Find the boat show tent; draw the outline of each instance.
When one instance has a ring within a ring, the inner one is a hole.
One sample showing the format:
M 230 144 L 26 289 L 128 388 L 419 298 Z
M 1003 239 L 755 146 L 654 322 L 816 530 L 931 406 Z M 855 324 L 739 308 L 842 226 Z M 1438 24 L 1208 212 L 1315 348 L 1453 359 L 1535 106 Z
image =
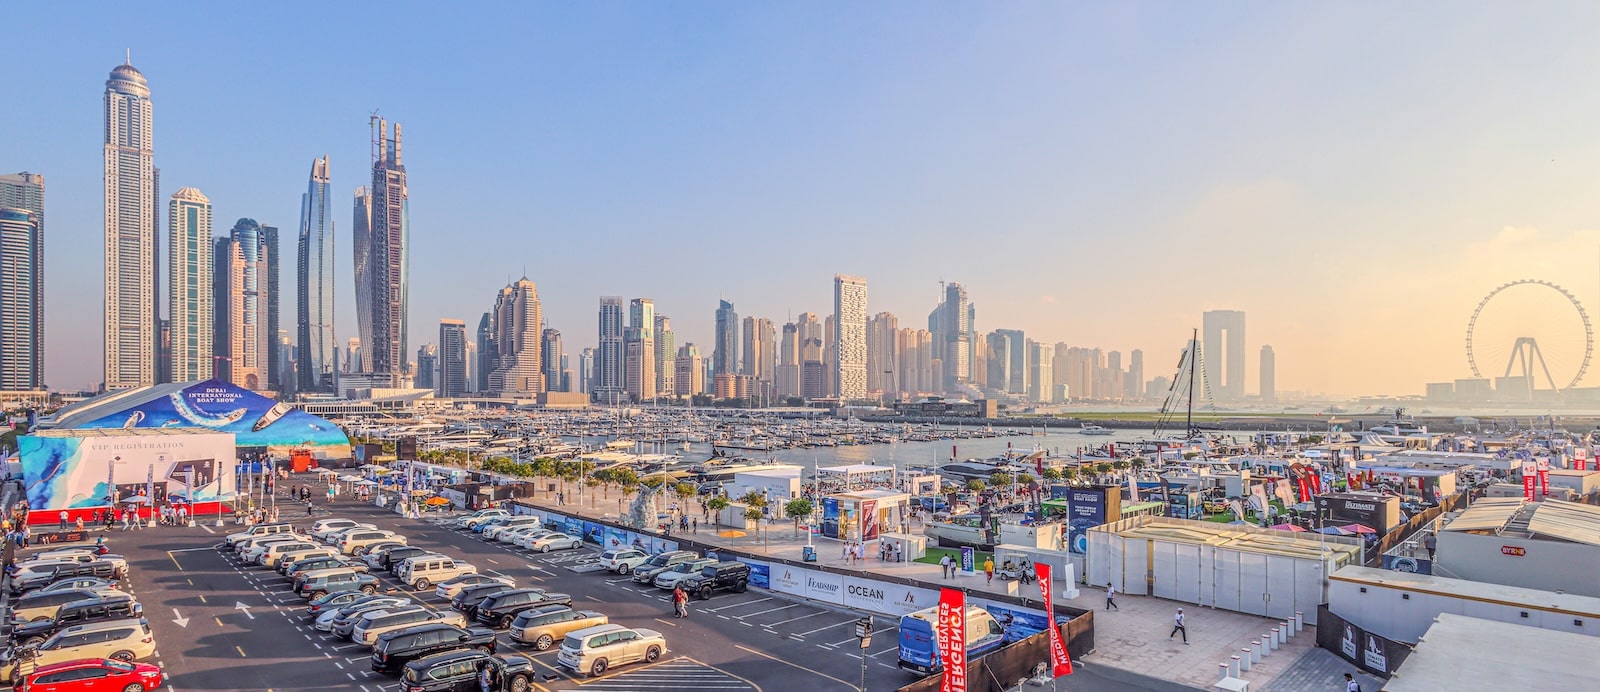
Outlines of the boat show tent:
M 816 471 L 818 486 L 824 493 L 848 492 L 878 488 L 890 488 L 894 486 L 895 467 L 870 464 L 854 464 L 845 466 L 819 467 Z
M 1177 601 L 1277 618 L 1288 618 L 1301 611 L 1312 625 L 1318 604 L 1326 602 L 1326 576 L 1342 566 L 1362 562 L 1362 539 L 1311 533 L 1301 534 L 1249 526 L 1150 516 L 1140 516 L 1087 529 L 1086 573 L 1088 584 L 1104 587 L 1110 585 L 1129 595 L 1152 595 Z
M 1595 682 L 1593 663 L 1596 647 L 1591 637 L 1445 613 L 1439 616 L 1383 688 L 1393 692 L 1433 692 L 1437 690 L 1481 689 L 1486 690 L 1556 690 L 1593 689 Z

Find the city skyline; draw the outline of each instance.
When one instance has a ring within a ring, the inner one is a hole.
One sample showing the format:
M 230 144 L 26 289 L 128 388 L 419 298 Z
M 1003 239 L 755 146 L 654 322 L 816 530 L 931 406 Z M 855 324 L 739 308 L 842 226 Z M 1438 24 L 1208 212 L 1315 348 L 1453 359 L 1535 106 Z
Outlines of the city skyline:
M 47 385 L 68 391 L 105 382 L 104 325 L 73 318 L 102 312 L 106 296 L 72 270 L 104 263 L 102 175 L 85 149 L 100 123 L 87 99 L 128 46 L 163 116 L 149 123 L 162 146 L 145 179 L 157 207 L 157 164 L 176 182 L 206 190 L 220 218 L 254 217 L 273 227 L 296 222 L 306 159 L 324 153 L 351 164 L 334 170 L 334 218 L 345 218 L 369 143 L 364 121 L 374 109 L 412 125 L 418 224 L 408 320 L 469 319 L 504 277 L 526 272 L 544 286 L 547 323 L 566 332 L 569 353 L 591 345 L 595 295 L 652 295 L 682 338 L 713 350 L 711 305 L 719 294 L 775 324 L 800 311 L 829 312 L 824 277 L 839 271 L 873 278 L 873 306 L 912 326 L 935 305 L 938 280 L 959 277 L 981 309 L 977 334 L 1013 327 L 1037 339 L 1151 354 L 1147 376 L 1160 375 L 1208 309 L 1237 309 L 1251 314 L 1251 344 L 1274 344 L 1278 391 L 1421 393 L 1423 384 L 1470 377 L 1460 345 L 1467 316 L 1486 292 L 1509 279 L 1536 277 L 1563 284 L 1597 312 L 1595 278 L 1570 258 L 1594 256 L 1600 237 L 1579 199 L 1600 153 L 1568 143 L 1589 103 L 1591 49 L 1573 33 L 1594 10 L 1573 7 L 1568 22 L 1533 21 L 1506 8 L 1389 17 L 1377 8 L 969 8 L 928 17 L 894 6 L 853 11 L 851 29 L 836 29 L 836 12 L 775 6 L 728 11 L 686 10 L 719 20 L 715 43 L 580 9 L 508 8 L 471 50 L 428 59 L 399 56 L 389 70 L 410 85 L 402 91 L 381 80 L 306 80 L 306 75 L 370 71 L 366 51 L 339 45 L 275 64 L 227 48 L 226 32 L 182 31 L 159 19 L 91 17 L 67 30 L 52 7 L 17 7 L 16 19 L 40 28 L 16 39 L 36 67 L 11 75 L 23 99 L 0 115 L 0 127 L 30 134 L 0 144 L 0 170 L 37 172 L 51 179 L 45 314 Z M 200 8 L 191 20 L 215 27 L 247 17 L 263 39 L 298 46 L 316 40 L 306 26 L 244 9 Z M 649 271 L 612 276 L 543 257 L 583 257 L 596 238 L 615 239 L 608 262 L 696 268 L 668 281 Z M 331 7 L 330 23 L 376 21 L 400 41 L 422 36 L 413 6 L 374 19 Z M 1475 37 L 1492 28 L 1531 48 L 1523 60 L 1482 53 Z M 336 336 L 359 335 L 350 280 L 338 272 Z M 1379 23 L 1389 27 L 1352 61 L 1337 37 Z M 144 331 L 155 341 L 154 314 L 129 339 L 136 381 L 143 378 Z M 1234 27 L 1173 44 L 1165 33 L 1195 21 Z M 528 73 L 546 79 L 532 94 L 486 87 Z M 457 117 L 466 94 L 490 94 L 470 128 Z M 547 99 L 596 78 L 614 86 L 603 94 Z M 1032 256 L 1049 257 L 1071 271 L 1017 271 Z M 738 261 L 698 272 L 708 246 Z M 166 280 L 130 292 L 154 308 Z M 531 28 L 531 50 L 496 40 Z M 435 21 L 433 31 L 466 31 L 466 17 Z M 835 54 L 849 72 L 799 58 Z M 641 21 L 685 10 L 634 8 Z M 294 285 L 294 262 L 277 262 L 285 285 Z M 336 257 L 352 256 L 341 223 Z M 1214 256 L 1249 269 L 1219 272 Z

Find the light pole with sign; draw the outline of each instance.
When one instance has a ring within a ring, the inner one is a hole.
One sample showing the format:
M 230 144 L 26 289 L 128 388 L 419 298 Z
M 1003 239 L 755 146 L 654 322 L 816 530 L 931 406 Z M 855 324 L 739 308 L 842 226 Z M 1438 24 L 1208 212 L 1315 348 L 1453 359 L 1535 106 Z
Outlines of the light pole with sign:
M 871 647 L 871 638 L 873 631 L 873 621 L 871 617 L 859 619 L 855 624 L 855 635 L 860 639 L 861 659 L 861 680 L 860 691 L 865 692 L 866 688 L 866 651 Z

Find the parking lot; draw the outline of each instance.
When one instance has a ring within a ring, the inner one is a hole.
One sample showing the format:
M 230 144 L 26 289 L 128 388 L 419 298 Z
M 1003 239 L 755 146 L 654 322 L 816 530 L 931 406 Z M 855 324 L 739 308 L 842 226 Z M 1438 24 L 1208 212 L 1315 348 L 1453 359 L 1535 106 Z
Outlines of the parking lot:
M 403 534 L 411 544 L 473 563 L 480 572 L 513 578 L 517 584 L 572 595 L 574 608 L 600 610 L 614 623 L 657 630 L 665 636 L 669 650 L 657 663 L 620 666 L 598 678 L 579 678 L 556 664 L 556 648 L 541 653 L 513 642 L 503 631 L 498 638 L 498 651 L 530 657 L 538 674 L 536 689 L 563 690 L 713 689 L 717 690 L 854 689 L 861 683 L 863 657 L 852 631 L 858 614 L 787 600 L 757 588 L 741 594 L 723 592 L 706 601 L 691 600 L 689 619 L 673 619 L 667 592 L 595 568 L 596 550 L 587 546 L 578 550 L 531 553 L 443 525 L 436 519 L 410 520 L 365 504 L 347 501 L 334 504 L 333 511 L 290 518 L 299 527 L 329 516 L 349 518 Z M 142 579 L 137 588 L 175 690 L 326 689 L 396 690 L 397 679 L 370 670 L 370 648 L 314 630 L 304 615 L 305 601 L 289 591 L 288 582 L 273 570 L 239 563 L 229 551 L 217 549 L 226 533 L 241 528 L 230 524 L 222 527 L 164 528 L 112 534 L 110 539 Z M 867 684 L 872 689 L 893 689 L 911 678 L 897 669 L 896 622 L 879 617 L 872 647 L 865 652 Z M 383 570 L 374 570 L 387 594 L 402 595 L 432 608 L 450 608 L 433 590 L 414 592 Z

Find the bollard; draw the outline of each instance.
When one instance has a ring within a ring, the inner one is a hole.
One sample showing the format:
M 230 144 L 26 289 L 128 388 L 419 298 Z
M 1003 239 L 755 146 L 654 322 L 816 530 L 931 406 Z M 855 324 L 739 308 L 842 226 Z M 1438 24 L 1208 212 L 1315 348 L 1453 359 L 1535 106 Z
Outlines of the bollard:
M 1253 654 L 1253 650 L 1249 648 L 1242 648 L 1240 656 L 1235 656 L 1234 658 L 1239 660 L 1241 673 L 1249 671 L 1252 663 L 1251 658 Z
M 1261 640 L 1253 640 L 1250 642 L 1252 649 L 1251 657 L 1252 663 L 1259 663 L 1263 655 L 1263 646 Z
M 1280 639 L 1281 633 L 1278 628 L 1275 627 L 1270 629 L 1270 649 L 1276 651 L 1280 646 Z
M 1229 676 L 1229 663 L 1219 663 L 1219 681 L 1226 680 Z
M 1269 633 L 1263 633 L 1261 637 L 1262 658 L 1269 656 L 1272 650 L 1271 639 Z
M 1239 677 L 1240 673 L 1241 660 L 1239 656 L 1231 656 L 1229 663 L 1229 675 L 1236 678 Z
M 1294 628 L 1296 633 L 1303 631 L 1304 624 L 1303 611 L 1296 611 L 1294 615 Z
M 1288 639 L 1292 637 L 1294 633 L 1292 626 L 1292 621 L 1286 621 L 1279 624 L 1284 642 L 1287 643 Z

